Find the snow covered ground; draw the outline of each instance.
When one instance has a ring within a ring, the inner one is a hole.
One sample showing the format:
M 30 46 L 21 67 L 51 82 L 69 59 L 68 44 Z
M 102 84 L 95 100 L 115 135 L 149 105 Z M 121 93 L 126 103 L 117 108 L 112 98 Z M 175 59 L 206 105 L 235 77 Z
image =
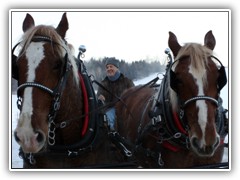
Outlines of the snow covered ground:
M 10 161 L 10 164 L 12 164 L 11 169 L 20 168 L 22 168 L 23 163 L 21 158 L 19 158 L 18 154 L 19 150 L 19 146 L 16 142 L 13 137 L 13 131 L 14 131 L 17 124 L 17 119 L 19 115 L 19 111 L 17 108 L 16 103 L 17 99 L 16 95 L 12 95 L 12 120 L 10 124 L 10 132 L 12 132 L 11 137 L 12 135 L 12 142 L 11 147 L 12 147 L 11 157 L 9 157 Z M 140 80 L 134 81 L 134 83 L 135 85 L 144 84 L 150 81 L 158 76 L 161 80 L 162 76 L 163 75 L 156 73 L 153 74 L 146 78 L 144 78 Z M 224 108 L 228 109 L 228 85 L 226 85 L 221 92 L 221 96 L 223 100 L 223 104 Z M 223 162 L 228 162 L 228 148 L 225 148 L 225 154 L 224 152 Z M 228 137 L 226 137 L 225 142 L 228 142 Z M 162 81 L 160 80 L 156 83 L 160 83 Z M 231 119 L 231 118 L 232 117 L 228 118 Z

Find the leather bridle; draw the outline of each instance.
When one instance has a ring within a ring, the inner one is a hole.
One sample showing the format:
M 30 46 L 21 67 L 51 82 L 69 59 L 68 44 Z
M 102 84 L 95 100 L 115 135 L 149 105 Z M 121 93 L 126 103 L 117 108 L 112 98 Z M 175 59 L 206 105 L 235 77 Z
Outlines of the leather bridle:
M 58 111 L 60 107 L 60 101 L 62 93 L 66 85 L 66 82 L 68 78 L 69 73 L 72 69 L 72 66 L 68 58 L 68 55 L 66 48 L 62 45 L 58 43 L 51 40 L 51 38 L 44 36 L 34 36 L 31 41 L 34 42 L 39 42 L 43 41 L 51 43 L 57 45 L 61 46 L 62 48 L 66 50 L 66 53 L 64 59 L 64 69 L 62 73 L 61 77 L 58 83 L 54 89 L 51 89 L 39 83 L 33 82 L 26 82 L 22 84 L 19 85 L 17 89 L 17 97 L 18 97 L 17 101 L 17 105 L 20 111 L 21 111 L 22 102 L 22 98 L 20 95 L 19 91 L 28 87 L 32 87 L 37 88 L 48 93 L 49 94 L 53 97 L 53 101 L 51 107 L 50 112 L 48 115 L 49 130 L 48 131 L 48 144 L 52 146 L 55 144 L 55 124 L 54 120 Z M 16 45 L 13 50 L 13 52 L 16 47 Z

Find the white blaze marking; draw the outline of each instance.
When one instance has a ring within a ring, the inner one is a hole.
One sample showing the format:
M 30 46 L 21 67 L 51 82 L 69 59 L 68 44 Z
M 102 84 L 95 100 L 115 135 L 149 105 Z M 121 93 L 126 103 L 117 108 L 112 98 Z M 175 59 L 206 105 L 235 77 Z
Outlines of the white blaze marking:
M 26 51 L 26 56 L 28 63 L 27 82 L 34 82 L 35 78 L 35 71 L 36 69 L 40 63 L 44 58 L 44 53 L 43 44 L 45 43 L 39 42 L 32 42 L 29 46 Z M 32 87 L 25 87 L 23 97 L 24 101 L 22 107 L 22 111 L 20 117 L 21 126 L 26 128 L 27 129 L 31 128 L 31 115 L 33 114 L 32 99 Z
M 198 100 L 197 102 L 196 100 L 196 105 L 198 108 L 199 109 L 198 114 L 198 122 L 202 131 L 203 137 L 201 142 L 200 147 L 205 144 L 205 130 L 207 122 L 207 105 L 205 101 L 206 100 Z M 192 73 L 192 69 L 190 67 L 189 71 L 193 76 L 196 80 L 196 82 L 198 89 L 198 96 L 202 95 L 206 95 L 204 93 L 204 90 L 202 78 L 198 78 L 202 76 L 199 76 L 195 75 Z

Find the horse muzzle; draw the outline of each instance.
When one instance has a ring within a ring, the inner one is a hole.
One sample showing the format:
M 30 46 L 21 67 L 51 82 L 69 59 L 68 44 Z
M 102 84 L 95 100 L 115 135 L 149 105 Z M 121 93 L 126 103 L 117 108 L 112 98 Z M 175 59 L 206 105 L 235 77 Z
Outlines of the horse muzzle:
M 190 140 L 191 146 L 194 152 L 200 156 L 210 157 L 213 156 L 216 150 L 220 143 L 220 138 L 217 136 L 214 143 L 209 145 L 204 144 L 203 145 L 202 140 L 201 140 L 196 137 L 192 137 Z
M 44 146 L 46 141 L 46 137 L 42 131 L 41 130 L 31 131 L 25 131 L 25 132 L 20 129 L 16 129 L 14 133 L 14 137 L 17 142 L 21 147 L 23 151 L 23 152 L 28 153 L 36 153 L 40 151 Z

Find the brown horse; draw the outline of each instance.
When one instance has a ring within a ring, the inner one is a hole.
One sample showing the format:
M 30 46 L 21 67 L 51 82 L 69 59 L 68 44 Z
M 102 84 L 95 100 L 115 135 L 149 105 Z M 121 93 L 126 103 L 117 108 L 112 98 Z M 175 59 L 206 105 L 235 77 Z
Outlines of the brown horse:
M 165 75 L 158 90 L 150 87 L 135 87 L 125 92 L 121 98 L 123 102 L 117 103 L 118 130 L 120 135 L 126 138 L 141 166 L 147 168 L 187 168 L 205 166 L 220 163 L 222 159 L 224 148 L 223 141 L 227 132 L 227 120 L 220 96 L 220 91 L 227 82 L 225 69 L 219 60 L 212 55 L 215 44 L 215 39 L 211 30 L 205 36 L 204 45 L 193 43 L 188 43 L 183 46 L 180 46 L 175 35 L 171 31 L 169 34 L 169 46 L 176 60 L 172 63 L 170 51 L 169 55 L 170 60 L 167 66 Z
M 112 151 L 111 142 L 108 136 L 108 132 L 103 120 L 99 114 L 91 113 L 97 106 L 95 95 L 90 81 L 86 72 L 82 68 L 80 72 L 76 60 L 70 51 L 70 47 L 65 40 L 65 35 L 68 28 L 68 22 L 66 13 L 64 13 L 56 29 L 51 26 L 41 25 L 35 26 L 34 20 L 31 15 L 27 14 L 23 24 L 24 35 L 21 41 L 17 46 L 21 47 L 18 57 L 13 54 L 12 65 L 13 77 L 18 80 L 18 106 L 20 110 L 20 114 L 14 134 L 16 140 L 20 146 L 20 154 L 24 161 L 24 168 L 86 168 L 107 167 L 107 165 L 113 165 L 123 160 L 121 154 L 119 155 L 117 151 Z

